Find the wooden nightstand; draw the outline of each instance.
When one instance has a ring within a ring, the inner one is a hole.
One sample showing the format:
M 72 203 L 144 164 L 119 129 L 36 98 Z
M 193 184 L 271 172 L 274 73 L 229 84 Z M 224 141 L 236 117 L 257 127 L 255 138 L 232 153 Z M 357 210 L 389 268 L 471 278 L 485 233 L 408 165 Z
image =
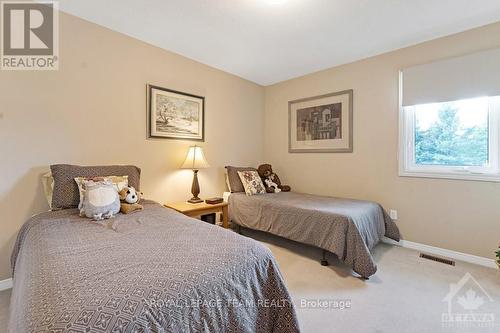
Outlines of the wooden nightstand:
M 196 217 L 202 215 L 220 212 L 222 212 L 223 218 L 223 227 L 227 229 L 229 227 L 228 222 L 228 203 L 224 202 L 217 204 L 208 204 L 204 202 L 203 203 L 193 204 L 185 202 L 179 202 L 175 203 L 169 203 L 164 205 L 164 206 L 175 210 L 185 215 L 192 217 Z

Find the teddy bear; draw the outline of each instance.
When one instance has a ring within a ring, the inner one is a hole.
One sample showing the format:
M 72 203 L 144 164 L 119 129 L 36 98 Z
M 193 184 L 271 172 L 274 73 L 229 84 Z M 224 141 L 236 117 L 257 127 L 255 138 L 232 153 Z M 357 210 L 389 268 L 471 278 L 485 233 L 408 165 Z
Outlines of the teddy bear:
M 142 193 L 136 191 L 134 187 L 125 187 L 119 192 L 119 196 L 121 201 L 120 208 L 120 212 L 127 214 L 137 211 L 142 210 L 143 206 L 138 203 L 140 201 Z
M 266 185 L 266 193 L 276 193 L 281 191 L 288 192 L 291 190 L 291 187 L 287 185 L 282 185 L 280 180 L 277 174 L 273 172 L 271 164 L 263 164 L 258 167 L 258 173 Z M 276 191 L 276 188 L 280 190 L 280 191 Z M 272 185 L 275 183 L 276 187 Z M 270 180 L 269 185 L 267 184 Z

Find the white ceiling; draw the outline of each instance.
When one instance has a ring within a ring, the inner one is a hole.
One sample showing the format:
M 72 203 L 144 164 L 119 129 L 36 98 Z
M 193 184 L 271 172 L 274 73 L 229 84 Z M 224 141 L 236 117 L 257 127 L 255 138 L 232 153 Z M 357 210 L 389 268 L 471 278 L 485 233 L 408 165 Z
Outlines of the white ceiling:
M 267 85 L 337 65 L 353 61 L 494 22 L 500 21 L 500 0 L 141 0 L 62 0 L 59 7 L 64 11 L 117 31 L 263 85 Z

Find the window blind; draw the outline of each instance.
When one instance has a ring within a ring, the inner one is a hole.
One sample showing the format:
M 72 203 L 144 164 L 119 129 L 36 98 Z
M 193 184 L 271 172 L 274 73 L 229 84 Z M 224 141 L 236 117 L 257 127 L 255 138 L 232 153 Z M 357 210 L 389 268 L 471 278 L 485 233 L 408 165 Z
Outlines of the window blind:
M 420 104 L 444 102 L 477 97 L 484 96 L 496 96 L 500 95 L 500 48 L 448 59 L 411 67 L 402 70 L 402 102 L 403 106 L 408 106 Z

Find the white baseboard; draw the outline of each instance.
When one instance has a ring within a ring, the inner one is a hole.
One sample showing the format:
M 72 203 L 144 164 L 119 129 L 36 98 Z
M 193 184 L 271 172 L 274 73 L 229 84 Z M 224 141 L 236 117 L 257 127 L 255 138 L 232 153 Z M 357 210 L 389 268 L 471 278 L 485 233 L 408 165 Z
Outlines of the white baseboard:
M 384 236 L 383 242 L 386 243 L 399 246 L 406 248 L 415 250 L 426 253 L 449 258 L 465 262 L 483 266 L 493 268 L 497 268 L 495 260 L 487 258 L 459 252 L 441 248 L 436 247 L 414 242 L 403 240 L 397 242 Z
M 12 278 L 8 278 L 10 279 L 2 280 L 0 282 L 0 291 L 11 289 L 13 285 L 13 281 Z

